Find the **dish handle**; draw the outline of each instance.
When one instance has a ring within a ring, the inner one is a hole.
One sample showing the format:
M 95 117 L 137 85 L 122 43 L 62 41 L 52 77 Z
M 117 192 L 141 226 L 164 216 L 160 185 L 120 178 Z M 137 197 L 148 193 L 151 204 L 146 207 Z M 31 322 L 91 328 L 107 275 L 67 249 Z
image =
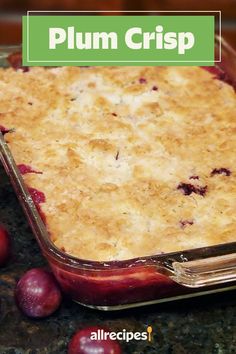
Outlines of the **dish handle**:
M 183 262 L 178 262 L 174 261 L 172 265 L 174 272 L 170 277 L 176 282 L 182 285 L 192 288 L 203 287 L 227 282 L 236 281 L 236 253 L 232 253 L 227 255 L 212 257 L 209 258 Z

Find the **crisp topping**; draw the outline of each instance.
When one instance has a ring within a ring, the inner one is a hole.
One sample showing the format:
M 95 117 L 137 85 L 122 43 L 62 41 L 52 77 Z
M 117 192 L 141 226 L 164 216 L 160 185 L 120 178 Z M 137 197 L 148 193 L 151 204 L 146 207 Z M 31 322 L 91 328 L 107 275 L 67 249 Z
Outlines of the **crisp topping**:
M 235 241 L 236 228 L 235 215 L 236 175 L 232 170 L 236 164 L 235 143 L 236 96 L 233 88 L 224 81 L 215 80 L 216 73 L 211 73 L 198 67 L 114 67 L 72 67 L 42 68 L 31 67 L 29 74 L 22 74 L 22 70 L 0 69 L 0 123 L 2 127 L 14 127 L 15 131 L 7 136 L 7 141 L 15 160 L 23 173 L 22 177 L 29 189 L 52 240 L 57 248 L 79 258 L 101 261 L 120 260 L 202 247 Z

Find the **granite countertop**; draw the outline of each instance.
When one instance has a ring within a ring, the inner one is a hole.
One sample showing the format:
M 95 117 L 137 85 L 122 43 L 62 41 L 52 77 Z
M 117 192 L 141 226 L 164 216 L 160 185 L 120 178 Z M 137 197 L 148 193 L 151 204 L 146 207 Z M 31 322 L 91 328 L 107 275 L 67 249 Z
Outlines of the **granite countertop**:
M 236 291 L 198 298 L 151 306 L 118 312 L 105 313 L 85 308 L 67 299 L 64 300 L 59 310 L 49 318 L 40 320 L 29 319 L 19 312 L 14 303 L 13 291 L 17 280 L 25 271 L 33 267 L 45 266 L 46 262 L 42 256 L 38 246 L 25 218 L 6 175 L 0 164 L 0 222 L 7 226 L 13 240 L 13 253 L 10 260 L 6 266 L 0 269 L 0 354 L 36 354 L 40 353 L 63 354 L 67 352 L 68 340 L 75 331 L 86 326 L 99 325 L 104 325 L 112 330 L 122 330 L 145 331 L 148 324 L 153 327 L 154 336 L 151 343 L 144 341 L 132 341 L 128 344 L 122 341 L 122 346 L 124 354 L 227 354 L 236 353 Z

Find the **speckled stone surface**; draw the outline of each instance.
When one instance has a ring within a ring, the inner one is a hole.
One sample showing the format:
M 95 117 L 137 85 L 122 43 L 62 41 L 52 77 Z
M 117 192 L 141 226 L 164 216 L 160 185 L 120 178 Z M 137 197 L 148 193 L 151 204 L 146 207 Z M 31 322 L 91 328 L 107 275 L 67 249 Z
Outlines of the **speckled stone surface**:
M 148 324 L 153 327 L 154 335 L 151 343 L 145 341 L 139 342 L 132 340 L 129 344 L 122 342 L 123 354 L 227 354 L 236 353 L 236 292 L 232 291 L 227 293 L 142 308 L 119 312 L 107 313 L 91 310 L 65 299 L 60 309 L 49 318 L 41 320 L 32 320 L 21 314 L 15 305 L 13 293 L 17 279 L 27 270 L 33 267 L 46 266 L 46 262 L 41 255 L 39 249 L 8 180 L 8 179 L 0 165 L 0 222 L 7 226 L 12 236 L 13 249 L 11 258 L 6 266 L 0 269 L 0 354 L 62 354 L 66 353 L 69 339 L 76 330 L 90 325 L 104 325 L 114 331 L 125 329 L 135 331 L 145 331 Z

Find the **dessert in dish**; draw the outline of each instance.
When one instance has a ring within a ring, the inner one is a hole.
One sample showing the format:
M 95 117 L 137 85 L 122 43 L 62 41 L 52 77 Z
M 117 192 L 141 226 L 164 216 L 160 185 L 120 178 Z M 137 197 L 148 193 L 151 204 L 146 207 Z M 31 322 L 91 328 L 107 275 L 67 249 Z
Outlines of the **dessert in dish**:
M 15 159 L 32 196 L 42 215 L 52 240 L 58 248 L 69 254 L 83 259 L 103 261 L 120 260 L 206 246 L 235 241 L 236 226 L 234 212 L 236 192 L 235 175 L 235 132 L 236 96 L 233 87 L 221 80 L 222 76 L 215 70 L 208 71 L 198 67 L 96 67 L 80 68 L 64 67 L 50 69 L 32 68 L 28 71 L 5 69 L 0 70 L 0 125 Z

